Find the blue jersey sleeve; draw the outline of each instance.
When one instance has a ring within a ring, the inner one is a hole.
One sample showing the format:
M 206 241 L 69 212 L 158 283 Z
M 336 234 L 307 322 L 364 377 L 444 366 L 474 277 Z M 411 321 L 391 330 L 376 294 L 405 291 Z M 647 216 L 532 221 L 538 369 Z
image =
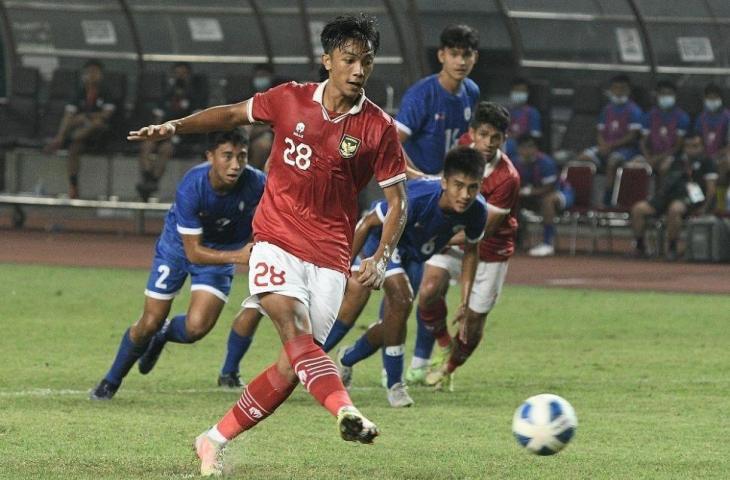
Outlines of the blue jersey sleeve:
M 556 183 L 558 179 L 558 174 L 557 167 L 555 161 L 546 155 L 539 160 L 538 166 L 540 177 L 541 186 L 547 185 Z
M 694 128 L 693 132 L 697 134 L 703 134 L 702 123 L 702 114 L 699 114 L 695 120 L 694 124 Z
M 542 125 L 540 112 L 535 108 L 531 106 L 529 113 L 529 130 L 531 135 L 535 137 L 542 137 Z
M 470 217 L 465 228 L 466 241 L 470 243 L 478 243 L 483 237 L 487 219 L 487 209 L 486 202 L 480 193 L 471 208 L 475 212 Z
M 645 135 L 648 135 L 651 129 L 651 116 L 650 112 L 647 112 L 642 115 L 641 124 L 642 133 Z
M 427 120 L 427 99 L 422 88 L 413 87 L 407 91 L 402 100 L 401 106 L 395 119 L 398 125 L 399 130 L 402 130 L 410 136 L 412 134 L 421 130 Z
M 203 235 L 203 227 L 198 215 L 200 209 L 199 205 L 200 201 L 200 197 L 193 180 L 189 174 L 179 183 L 176 193 L 175 202 L 177 225 L 177 230 L 180 234 L 189 235 Z
M 688 114 L 684 111 L 680 111 L 680 115 L 677 127 L 678 132 L 679 136 L 685 136 L 689 130 L 690 124 L 690 119 Z
M 642 128 L 643 122 L 644 113 L 637 105 L 633 104 L 631 107 L 629 127 L 630 130 L 638 130 Z

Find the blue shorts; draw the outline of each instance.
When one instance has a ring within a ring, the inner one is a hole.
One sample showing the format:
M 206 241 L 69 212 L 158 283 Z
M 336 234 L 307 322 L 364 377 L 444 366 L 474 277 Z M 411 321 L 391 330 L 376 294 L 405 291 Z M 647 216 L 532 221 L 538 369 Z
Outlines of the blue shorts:
M 178 294 L 189 274 L 191 278 L 191 291 L 200 290 L 208 291 L 225 302 L 227 302 L 230 291 L 235 270 L 235 264 L 215 265 L 203 265 L 190 263 L 185 257 L 168 253 L 161 249 L 158 242 L 145 292 L 146 296 L 162 300 L 171 300 Z
M 558 188 L 558 194 L 560 198 L 562 210 L 565 210 L 570 208 L 574 205 L 575 201 L 575 193 L 572 187 L 568 185 L 565 185 Z
M 396 247 L 386 267 L 385 277 L 403 273 L 407 276 L 415 295 L 417 294 L 421 281 L 423 273 L 423 262 L 412 261 L 407 258 L 402 258 Z M 364 245 L 360 256 L 356 257 L 351 268 L 352 271 L 358 271 L 361 260 L 370 256 L 376 251 L 380 241 L 379 238 L 373 235 L 369 235 Z

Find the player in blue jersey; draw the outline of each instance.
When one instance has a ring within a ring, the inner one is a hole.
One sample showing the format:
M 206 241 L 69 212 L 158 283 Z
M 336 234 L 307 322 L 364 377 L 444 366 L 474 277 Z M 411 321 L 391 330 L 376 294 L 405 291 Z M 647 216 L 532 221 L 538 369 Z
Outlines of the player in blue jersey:
M 478 32 L 467 25 L 453 25 L 444 29 L 440 38 L 440 47 L 437 54 L 442 67 L 441 72 L 423 78 L 407 90 L 403 98 L 396 119 L 399 135 L 412 166 L 427 174 L 438 174 L 443 170 L 444 155 L 454 146 L 461 135 L 467 131 L 474 107 L 479 98 L 480 92 L 476 83 L 468 78 L 478 58 Z
M 442 31 L 437 55 L 442 67 L 440 72 L 421 79 L 407 90 L 402 100 L 400 109 L 396 117 L 396 124 L 410 165 L 427 174 L 439 174 L 443 169 L 444 156 L 457 142 L 461 135 L 468 131 L 469 123 L 480 94 L 479 86 L 468 77 L 478 60 L 478 31 L 466 25 L 450 25 Z M 435 340 L 430 332 L 419 321 L 414 352 L 407 376 L 413 371 L 421 371 L 429 362 Z M 337 322 L 333 328 L 338 328 Z
M 540 112 L 533 106 L 528 103 L 530 88 L 529 82 L 523 78 L 515 78 L 512 82 L 510 97 L 510 119 L 509 136 L 505 142 L 504 150 L 509 158 L 514 158 L 517 154 L 517 145 L 516 140 L 524 135 L 529 135 L 535 138 L 542 139 L 542 122 Z
M 462 231 L 467 239 L 463 263 L 462 290 L 462 305 L 468 304 L 478 260 L 477 244 L 483 235 L 487 217 L 487 205 L 479 193 L 485 162 L 484 156 L 470 147 L 459 147 L 446 154 L 443 179 L 413 179 L 407 183 L 408 219 L 397 248 L 386 267 L 382 320 L 372 326 L 352 347 L 339 349 L 337 357 L 343 382 L 347 387 L 351 382 L 353 365 L 371 355 L 382 347 L 384 365 L 387 375 L 387 398 L 392 407 L 406 407 L 413 404 L 402 378 L 404 363 L 406 325 L 420 282 L 424 262 L 447 245 L 454 235 Z M 368 300 L 369 292 L 352 276 L 348 283 L 346 294 L 338 316 L 340 325 L 347 325 L 347 329 L 333 328 L 325 343 L 325 349 L 330 349 L 344 336 L 354 323 Z M 353 252 L 359 252 L 361 258 L 366 258 L 379 247 L 383 220 L 387 212 L 387 202 L 376 202 L 373 208 L 357 225 L 353 243 Z M 357 259 L 351 270 L 358 271 Z
M 107 400 L 112 398 L 130 369 L 138 359 L 141 373 L 149 373 L 166 342 L 192 343 L 203 337 L 213 327 L 227 300 L 236 264 L 247 264 L 250 251 L 245 245 L 251 236 L 253 215 L 264 189 L 265 175 L 261 172 L 246 165 L 247 139 L 242 132 L 233 131 L 210 134 L 206 154 L 207 162 L 189 170 L 178 186 L 174 203 L 166 216 L 164 229 L 156 244 L 153 262 L 145 292 L 144 310 L 138 321 L 126 330 L 111 368 L 100 382 L 89 394 L 92 400 Z M 189 274 L 191 278 L 191 298 L 187 313 L 177 316 L 165 322 L 173 301 Z
M 664 173 L 658 170 L 668 157 L 672 157 L 680 152 L 684 138 L 690 127 L 690 120 L 689 115 L 676 105 L 676 87 L 672 82 L 664 80 L 657 82 L 656 94 L 656 105 L 644 114 L 642 124 L 642 138 L 640 144 L 642 154 L 647 163 L 656 171 L 658 179 Z
M 517 139 L 517 155 L 514 160 L 514 165 L 520 173 L 521 188 L 519 192 L 521 207 L 540 213 L 543 219 L 543 241 L 529 250 L 529 256 L 551 256 L 555 254 L 554 242 L 555 232 L 554 220 L 560 213 L 573 206 L 575 194 L 571 185 L 561 177 L 559 169 L 554 159 L 539 149 L 538 140 L 527 133 Z
M 579 156 L 580 160 L 594 162 L 599 168 L 606 171 L 606 188 L 603 199 L 604 205 L 609 205 L 612 197 L 615 175 L 619 166 L 629 161 L 639 153 L 638 146 L 638 141 L 643 119 L 643 113 L 639 106 L 630 100 L 631 84 L 629 77 L 622 73 L 611 78 L 608 94 L 610 101 L 601 111 L 597 125 L 597 145 L 587 149 Z

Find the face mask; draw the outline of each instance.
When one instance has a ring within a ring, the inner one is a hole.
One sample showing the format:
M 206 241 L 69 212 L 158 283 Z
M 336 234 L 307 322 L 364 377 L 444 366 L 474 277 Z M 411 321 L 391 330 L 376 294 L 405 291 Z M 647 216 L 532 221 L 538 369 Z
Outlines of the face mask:
M 721 99 L 707 99 L 704 103 L 706 109 L 713 112 L 719 110 L 722 106 L 723 103 Z
M 252 82 L 253 84 L 254 89 L 258 91 L 262 91 L 268 89 L 271 85 L 271 79 L 268 77 L 254 77 Z
M 628 99 L 628 96 L 617 96 L 613 94 L 609 93 L 609 98 L 612 103 L 617 105 L 621 105 L 627 103 Z
M 675 100 L 676 102 L 675 96 L 671 95 L 662 95 L 658 97 L 657 102 L 658 106 L 662 109 L 667 109 L 672 108 L 675 104 Z
M 528 94 L 527 92 L 519 91 L 512 91 L 510 97 L 512 103 L 516 105 L 521 105 L 527 102 L 528 98 Z

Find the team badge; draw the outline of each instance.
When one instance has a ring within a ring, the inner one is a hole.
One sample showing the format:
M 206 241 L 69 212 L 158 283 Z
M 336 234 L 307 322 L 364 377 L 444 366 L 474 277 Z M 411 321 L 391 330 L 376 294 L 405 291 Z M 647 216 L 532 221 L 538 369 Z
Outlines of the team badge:
M 339 152 L 343 158 L 352 158 L 357 152 L 360 144 L 360 140 L 356 138 L 346 134 L 343 137 L 339 146 Z

